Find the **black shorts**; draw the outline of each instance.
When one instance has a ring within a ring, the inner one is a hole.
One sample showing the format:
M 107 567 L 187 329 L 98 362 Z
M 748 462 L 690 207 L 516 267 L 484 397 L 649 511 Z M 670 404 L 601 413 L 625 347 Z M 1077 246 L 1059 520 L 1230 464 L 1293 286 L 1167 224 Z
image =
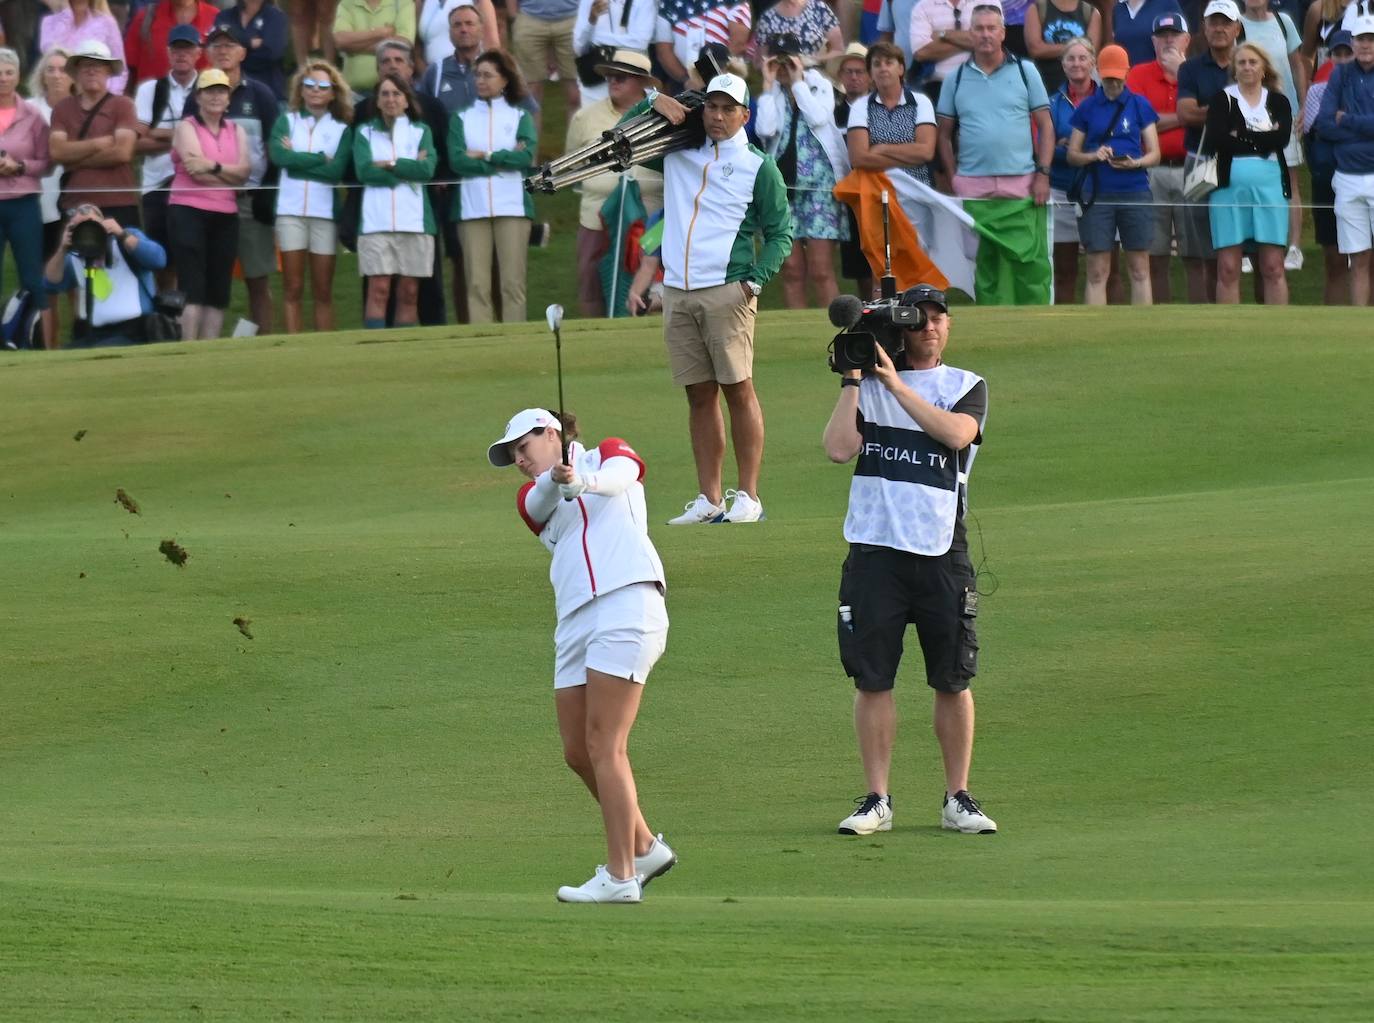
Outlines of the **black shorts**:
M 146 235 L 167 250 L 170 246 L 170 237 L 168 225 L 168 192 L 160 189 L 142 195 L 142 209 L 143 229 Z
M 186 303 L 222 309 L 228 308 L 231 296 L 234 263 L 237 257 L 239 225 L 239 213 L 212 212 L 180 204 L 170 204 L 168 208 L 168 228 L 170 239 L 169 265 L 177 271 L 179 288 L 185 293 Z
M 858 688 L 867 692 L 892 690 L 903 651 L 906 624 L 915 624 L 924 657 L 928 685 L 936 691 L 954 693 L 967 689 L 977 670 L 976 604 L 975 577 L 966 552 L 957 550 L 931 558 L 878 546 L 852 544 L 842 570 L 839 594 L 838 634 L 841 663 Z

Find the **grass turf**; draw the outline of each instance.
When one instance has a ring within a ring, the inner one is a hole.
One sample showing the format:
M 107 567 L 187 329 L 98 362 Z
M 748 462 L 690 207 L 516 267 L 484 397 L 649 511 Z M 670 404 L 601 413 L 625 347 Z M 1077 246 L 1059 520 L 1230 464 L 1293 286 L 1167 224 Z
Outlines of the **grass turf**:
M 513 515 L 514 474 L 487 468 L 481 452 L 515 407 L 555 400 L 552 344 L 539 328 L 314 336 L 0 359 L 0 401 L 12 414 L 0 448 L 0 554 L 8 598 L 0 670 L 0 1001 L 6 1020 L 601 1018 L 794 1019 L 836 1016 L 993 1020 L 1366 1019 L 1374 971 L 1367 742 L 1373 715 L 1360 682 L 1371 613 L 1371 350 L 1359 311 L 1237 310 L 1019 310 L 959 310 L 950 360 L 988 376 L 993 407 L 971 494 L 987 553 L 975 790 L 1004 831 L 994 839 L 949 835 L 936 827 L 940 780 L 925 691 L 910 669 L 902 681 L 893 834 L 846 841 L 832 831 L 860 783 L 832 626 L 848 469 L 826 464 L 817 440 L 834 398 L 817 314 L 771 314 L 761 321 L 757 377 L 770 431 L 762 492 L 771 520 L 749 529 L 652 530 L 668 569 L 673 630 L 634 736 L 637 773 L 648 819 L 678 846 L 683 862 L 635 909 L 558 907 L 551 889 L 583 878 L 602 855 L 596 811 L 560 760 L 548 691 L 551 621 L 546 556 Z M 662 522 L 694 491 L 681 397 L 668 385 L 655 323 L 565 330 L 566 395 L 592 437 L 623 434 L 646 456 L 651 517 Z M 178 570 L 156 548 L 173 537 L 191 554 Z M 121 486 L 140 504 L 135 517 L 113 501 Z

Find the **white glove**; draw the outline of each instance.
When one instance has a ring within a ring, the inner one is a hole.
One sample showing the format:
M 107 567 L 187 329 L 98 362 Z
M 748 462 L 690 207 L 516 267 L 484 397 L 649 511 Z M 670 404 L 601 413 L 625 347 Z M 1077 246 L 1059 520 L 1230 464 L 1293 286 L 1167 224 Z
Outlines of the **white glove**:
M 587 483 L 583 478 L 575 474 L 571 482 L 567 483 L 559 484 L 559 489 L 560 493 L 565 500 L 571 500 L 579 496 L 587 490 Z

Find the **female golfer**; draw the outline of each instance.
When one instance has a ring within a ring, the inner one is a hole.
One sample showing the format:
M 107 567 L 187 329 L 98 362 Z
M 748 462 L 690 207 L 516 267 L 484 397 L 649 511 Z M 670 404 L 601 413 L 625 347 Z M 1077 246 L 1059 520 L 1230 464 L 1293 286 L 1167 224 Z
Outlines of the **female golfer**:
M 488 450 L 489 462 L 498 468 L 514 464 L 529 481 L 518 492 L 516 504 L 521 518 L 553 555 L 550 573 L 556 600 L 555 706 L 566 761 L 600 803 L 607 839 L 607 860 L 584 885 L 559 887 L 557 898 L 565 902 L 640 902 L 644 885 L 677 863 L 674 851 L 649 829 L 640 810 L 628 752 L 628 735 L 636 717 L 646 676 L 665 648 L 668 624 L 663 596 L 665 584 L 663 566 L 647 534 L 642 459 L 625 441 L 611 437 L 590 451 L 576 442 L 575 417 L 564 411 L 562 425 L 570 443 L 563 452 L 559 419 L 546 409 L 530 408 L 517 413 Z

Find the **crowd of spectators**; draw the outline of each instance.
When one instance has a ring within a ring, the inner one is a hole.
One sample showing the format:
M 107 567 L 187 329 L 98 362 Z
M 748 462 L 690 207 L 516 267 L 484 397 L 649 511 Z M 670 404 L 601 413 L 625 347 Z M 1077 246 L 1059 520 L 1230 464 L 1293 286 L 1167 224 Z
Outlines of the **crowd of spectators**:
M 285 329 L 334 328 L 334 273 L 341 244 L 358 252 L 366 327 L 525 319 L 527 250 L 548 240 L 522 182 L 540 150 L 572 148 L 596 138 L 649 95 L 702 86 L 701 61 L 753 78 L 748 134 L 778 165 L 787 186 L 796 239 L 780 275 L 788 307 L 825 305 L 847 277 L 872 289 L 858 222 L 833 189 L 854 168 L 898 174 L 962 199 L 1013 197 L 1051 204 L 1055 301 L 1112 302 L 1169 301 L 1172 261 L 1183 260 L 1189 302 L 1239 301 L 1243 273 L 1253 270 L 1258 301 L 1287 302 L 1287 274 L 1301 268 L 1305 179 L 1324 266 L 1324 300 L 1369 302 L 1374 191 L 1374 6 L 1355 0 L 781 0 L 391 0 L 247 0 L 221 5 L 203 0 L 10 0 L 0 5 L 0 260 L 9 251 L 51 347 L 70 340 L 52 297 L 77 287 L 67 311 L 85 339 L 136 340 L 164 294 L 181 291 L 184 337 L 220 337 L 235 280 L 245 283 L 248 319 L 259 332 L 275 329 L 271 280 L 281 279 Z M 607 292 L 598 267 L 614 239 L 601 213 L 622 178 L 610 172 L 581 185 L 576 260 L 582 314 L 653 308 L 653 259 L 646 257 L 626 299 Z M 1184 198 L 1185 164 L 1215 155 L 1218 188 L 1201 203 Z M 112 242 L 88 259 L 69 249 L 76 219 L 106 226 Z M 662 178 L 641 167 L 629 172 L 651 223 L 662 207 Z M 566 123 L 544 123 L 549 83 L 563 92 Z M 105 286 L 118 273 L 133 290 Z

